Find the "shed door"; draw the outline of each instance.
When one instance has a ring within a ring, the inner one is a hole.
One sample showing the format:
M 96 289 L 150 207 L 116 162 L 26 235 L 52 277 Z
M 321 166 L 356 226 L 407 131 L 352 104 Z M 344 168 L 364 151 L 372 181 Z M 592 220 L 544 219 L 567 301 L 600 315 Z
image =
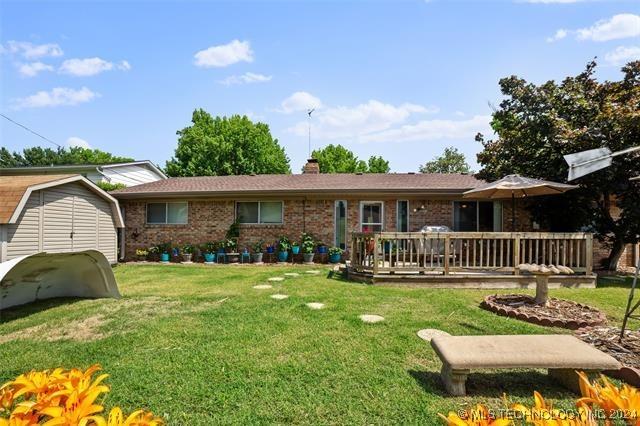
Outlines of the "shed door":
M 42 235 L 43 251 L 52 252 L 65 252 L 73 250 L 73 226 L 74 196 L 63 190 L 49 189 L 44 191 L 44 203 Z

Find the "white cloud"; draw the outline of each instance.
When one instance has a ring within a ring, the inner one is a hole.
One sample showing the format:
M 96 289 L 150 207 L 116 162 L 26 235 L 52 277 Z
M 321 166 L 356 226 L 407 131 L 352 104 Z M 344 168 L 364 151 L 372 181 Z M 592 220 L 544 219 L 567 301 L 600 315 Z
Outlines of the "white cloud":
M 92 58 L 87 58 L 81 59 L 77 58 L 65 60 L 59 68 L 60 73 L 76 76 L 92 76 L 109 70 L 117 69 L 127 71 L 131 68 L 130 64 L 126 61 L 121 61 L 118 65 L 97 57 Z
M 485 115 L 477 115 L 468 119 L 454 120 L 447 120 L 437 119 L 420 121 L 414 124 L 409 124 L 384 131 L 366 135 L 359 140 L 362 142 L 396 142 L 419 141 L 428 141 L 448 139 L 465 139 L 472 140 L 477 133 L 492 134 L 492 130 L 490 126 L 491 116 Z
M 267 82 L 271 80 L 272 76 L 249 72 L 244 73 L 246 74 L 238 75 L 233 75 L 226 78 L 218 82 L 226 86 L 237 84 L 247 84 L 254 83 Z
M 206 49 L 197 52 L 194 56 L 196 66 L 207 68 L 216 67 L 225 67 L 240 62 L 253 62 L 253 52 L 248 41 L 240 41 L 236 39 L 227 44 L 223 45 L 212 46 Z
M 303 91 L 299 91 L 294 93 L 290 96 L 281 102 L 281 108 L 279 111 L 287 114 L 295 112 L 304 111 L 314 108 L 319 108 L 323 105 L 319 98 L 316 97 L 307 92 Z
M 18 71 L 22 76 L 29 77 L 34 77 L 39 73 L 43 71 L 53 71 L 53 67 L 51 65 L 45 64 L 41 62 L 33 62 L 27 63 L 18 64 Z
M 547 42 L 552 42 L 563 39 L 568 35 L 568 31 L 564 29 L 560 29 L 556 31 L 556 32 L 552 37 L 548 37 L 547 40 Z
M 64 87 L 59 87 L 48 91 L 40 91 L 34 94 L 24 98 L 18 98 L 13 101 L 13 109 L 37 108 L 63 106 L 71 106 L 76 105 L 90 101 L 100 96 L 98 93 L 93 92 L 85 86 L 78 90 Z
M 640 60 L 640 46 L 620 46 L 615 49 L 605 54 L 605 60 L 609 65 L 618 66 L 623 65 L 631 61 Z
M 66 142 L 66 146 L 69 147 L 79 147 L 87 149 L 91 149 L 92 148 L 90 144 L 85 140 L 82 139 L 78 137 L 72 136 L 74 137 L 69 137 Z
M 30 42 L 18 41 L 11 40 L 6 43 L 6 45 L 2 46 L 2 52 L 6 52 L 19 55 L 27 59 L 34 59 L 44 57 L 58 57 L 63 55 L 64 53 L 58 44 L 52 43 L 36 45 Z
M 578 40 L 606 41 L 640 36 L 640 16 L 626 13 L 615 15 L 611 19 L 597 21 L 593 26 L 576 30 Z
M 407 121 L 414 114 L 436 113 L 438 108 L 406 103 L 395 105 L 384 103 L 377 100 L 370 101 L 351 107 L 341 106 L 319 109 L 312 120 L 313 133 L 317 137 L 324 139 L 343 139 L 363 141 L 375 134 L 388 130 Z M 301 121 L 287 131 L 302 136 L 307 133 L 307 122 Z

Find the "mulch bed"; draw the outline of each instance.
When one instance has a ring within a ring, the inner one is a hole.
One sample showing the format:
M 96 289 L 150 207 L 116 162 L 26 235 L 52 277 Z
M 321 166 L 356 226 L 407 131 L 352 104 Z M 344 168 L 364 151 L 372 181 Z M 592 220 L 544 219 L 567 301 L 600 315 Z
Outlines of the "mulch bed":
M 640 331 L 636 330 L 626 330 L 625 336 L 621 342 L 619 339 L 620 329 L 615 327 L 601 326 L 582 328 L 575 332 L 576 337 L 607 353 L 622 363 L 624 368 L 617 372 L 606 372 L 608 374 L 625 381 L 637 387 L 640 387 Z
M 534 297 L 521 294 L 508 294 L 506 295 L 489 295 L 483 300 L 481 307 L 500 315 L 514 318 L 539 325 L 565 328 L 574 330 L 606 324 L 607 320 L 605 314 L 595 308 L 572 301 L 550 298 L 547 306 L 536 305 Z

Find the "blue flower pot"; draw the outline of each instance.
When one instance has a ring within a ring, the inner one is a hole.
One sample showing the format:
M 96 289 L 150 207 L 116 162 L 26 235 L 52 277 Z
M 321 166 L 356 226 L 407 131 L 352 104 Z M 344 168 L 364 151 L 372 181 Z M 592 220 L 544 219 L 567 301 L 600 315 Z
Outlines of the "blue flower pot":
M 160 256 L 160 261 L 163 262 L 169 262 L 170 258 L 170 257 L 169 253 L 162 253 Z
M 341 259 L 341 254 L 331 254 L 329 257 L 330 264 L 331 263 L 339 263 Z
M 319 246 L 318 248 L 318 252 L 319 254 L 323 254 L 327 253 L 327 247 L 325 246 Z
M 278 258 L 279 262 L 286 262 L 288 258 L 288 252 L 286 251 L 282 251 L 278 252 Z
M 300 250 L 300 247 L 298 246 L 292 246 L 292 253 L 295 255 L 299 254 Z
M 266 248 L 266 252 L 271 254 L 274 253 L 274 248 L 273 246 L 269 246 Z
M 215 253 L 205 253 L 204 256 L 205 262 L 209 263 L 213 263 L 215 260 Z

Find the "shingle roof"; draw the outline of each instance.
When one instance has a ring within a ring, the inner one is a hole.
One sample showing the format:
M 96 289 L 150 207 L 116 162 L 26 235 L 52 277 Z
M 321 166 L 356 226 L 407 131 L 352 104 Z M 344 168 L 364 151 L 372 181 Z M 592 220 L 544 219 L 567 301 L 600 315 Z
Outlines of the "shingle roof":
M 64 179 L 72 177 L 74 175 L 29 175 L 27 176 L 0 176 L 0 223 L 8 223 L 16 208 L 20 202 L 28 188 L 32 186 Z
M 132 198 L 145 195 L 153 196 L 187 194 L 196 195 L 216 195 L 293 192 L 297 193 L 330 192 L 424 192 L 461 193 L 485 183 L 471 175 L 459 174 L 406 174 L 392 173 L 390 174 L 312 174 L 219 176 L 172 178 L 134 186 L 115 191 L 110 194 L 118 198 Z

